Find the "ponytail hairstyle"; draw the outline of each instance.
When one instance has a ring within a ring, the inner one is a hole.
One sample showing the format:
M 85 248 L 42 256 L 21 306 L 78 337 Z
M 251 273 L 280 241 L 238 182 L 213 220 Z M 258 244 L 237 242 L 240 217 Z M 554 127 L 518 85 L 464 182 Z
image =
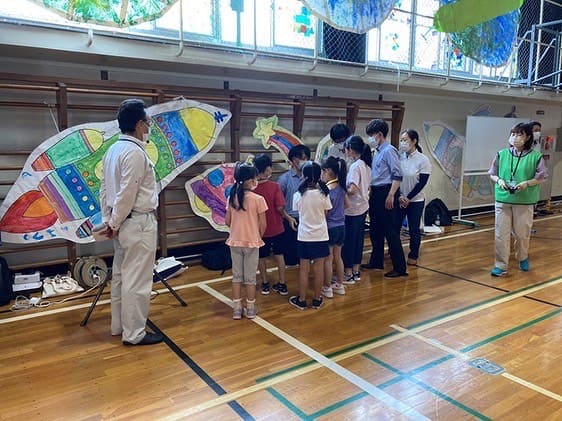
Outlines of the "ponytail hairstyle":
M 313 161 L 309 161 L 302 167 L 302 175 L 304 179 L 298 189 L 302 196 L 309 187 L 317 187 L 324 195 L 329 196 L 329 190 L 325 182 L 321 181 L 320 177 L 321 175 L 321 168 L 319 164 Z
M 258 170 L 253 164 L 246 162 L 242 163 L 237 161 L 234 173 L 235 183 L 232 187 L 229 194 L 229 203 L 231 207 L 237 210 L 245 210 L 243 204 L 245 192 L 244 191 L 244 183 L 249 180 L 256 178 L 258 174 Z
M 402 134 L 407 134 L 408 138 L 412 141 L 413 141 L 418 152 L 422 153 L 422 149 L 420 145 L 419 144 L 419 135 L 417 131 L 412 129 L 405 129 Z
M 322 161 L 321 168 L 324 169 L 329 169 L 337 176 L 338 184 L 342 187 L 344 191 L 347 191 L 346 181 L 347 173 L 347 168 L 345 160 L 336 157 L 330 156 Z
M 357 135 L 353 135 L 346 140 L 346 149 L 352 150 L 360 155 L 360 159 L 362 159 L 368 167 L 372 167 L 372 155 L 370 147 L 363 141 L 362 137 Z

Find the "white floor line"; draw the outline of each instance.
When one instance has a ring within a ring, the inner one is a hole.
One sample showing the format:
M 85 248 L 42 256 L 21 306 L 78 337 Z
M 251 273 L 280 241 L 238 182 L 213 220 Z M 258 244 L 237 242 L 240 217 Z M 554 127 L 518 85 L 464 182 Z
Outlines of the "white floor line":
M 461 352 L 442 344 L 435 340 L 429 338 L 397 325 L 391 325 L 391 328 L 415 338 L 425 343 L 438 348 L 463 360 L 467 361 L 475 358 L 477 358 Z M 534 391 L 542 394 L 558 401 L 562 401 L 562 396 L 527 381 L 504 371 L 500 375 L 510 380 Z
M 352 372 L 346 369 L 300 341 L 258 316 L 253 321 L 266 330 L 284 341 L 296 349 L 318 362 L 322 365 L 390 407 L 414 420 L 427 420 L 427 418 L 402 402 L 396 399 Z M 201 285 L 200 288 L 227 305 L 232 306 L 232 300 L 228 298 L 219 292 L 206 285 Z M 182 412 L 181 415 L 188 415 Z
M 0 324 L 4 324 L 33 318 L 47 316 L 58 313 L 86 308 L 90 306 L 90 304 L 80 304 L 78 305 L 70 306 L 54 310 L 41 311 L 41 312 L 16 316 L 4 319 L 0 319 Z M 491 228 L 479 229 L 469 231 L 456 234 L 446 235 L 442 237 L 422 240 L 422 243 L 435 242 L 464 236 L 477 234 L 483 232 L 489 231 L 494 229 L 492 226 Z M 174 290 L 180 290 L 188 288 L 198 287 L 202 285 L 206 285 L 232 279 L 231 275 L 208 280 L 176 286 L 173 286 Z M 541 222 L 562 217 L 562 215 L 556 215 L 554 216 L 546 217 L 534 222 Z M 106 299 L 107 300 L 101 300 L 96 304 L 101 305 L 110 303 L 110 300 Z M 170 293 L 166 288 L 155 290 L 159 293 Z M 277 267 L 267 269 L 268 272 L 272 272 L 277 270 Z M 362 254 L 366 254 L 372 251 L 368 249 Z

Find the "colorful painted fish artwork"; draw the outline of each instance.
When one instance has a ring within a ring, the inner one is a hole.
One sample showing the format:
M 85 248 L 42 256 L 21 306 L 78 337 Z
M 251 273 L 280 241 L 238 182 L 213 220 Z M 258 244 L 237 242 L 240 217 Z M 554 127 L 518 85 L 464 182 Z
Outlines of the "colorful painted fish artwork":
M 487 174 L 478 174 L 476 175 L 465 175 L 463 178 L 463 197 L 470 199 L 493 198 L 494 191 L 490 178 Z
M 450 15 L 455 21 L 459 19 L 465 22 L 457 25 L 456 22 L 451 22 L 449 29 L 452 42 L 466 56 L 471 58 L 477 62 L 490 67 L 500 67 L 507 63 L 512 53 L 516 40 L 520 16 L 519 8 L 523 0 L 504 0 L 491 2 L 486 0 L 441 0 L 441 9 L 445 10 L 451 8 L 454 13 Z M 486 5 L 480 8 L 475 3 Z M 465 25 L 471 23 L 470 27 Z M 492 16 L 497 16 L 488 20 Z
M 256 127 L 253 132 L 253 137 L 261 141 L 264 148 L 268 149 L 272 146 L 282 153 L 287 160 L 289 151 L 292 147 L 303 143 L 298 137 L 288 130 L 278 125 L 278 118 L 276 114 L 271 117 L 265 118 L 261 117 L 256 120 Z
M 304 5 L 315 15 L 323 21 L 340 30 L 358 33 L 365 33 L 372 29 L 381 25 L 387 18 L 396 4 L 398 0 L 348 0 L 344 1 L 330 0 L 301 0 Z
M 315 152 L 315 156 L 314 160 L 318 163 L 321 163 L 323 159 L 324 159 L 328 157 L 329 149 L 332 143 L 332 141 L 329 133 L 321 139 L 318 144 Z
M 462 165 L 462 155 L 465 144 L 465 137 L 461 135 L 446 124 L 440 121 L 432 121 L 423 123 L 423 131 L 428 149 L 452 184 L 456 191 L 458 192 L 460 188 Z M 468 199 L 483 199 L 492 197 L 493 193 L 492 187 L 489 178 L 487 174 L 479 174 L 475 175 L 463 175 L 462 196 Z
M 103 155 L 118 138 L 120 133 L 116 119 L 108 122 L 88 123 L 69 128 L 41 143 L 29 156 L 21 173 L 8 193 L 0 209 L 0 233 L 4 242 L 17 243 L 30 243 L 62 238 L 79 243 L 93 242 L 92 228 L 101 222 L 99 195 Z M 219 134 L 231 117 L 230 112 L 210 105 L 183 99 L 148 107 L 147 113 L 155 123 L 151 129 L 146 152 L 154 165 L 159 192 L 179 174 L 198 160 L 212 148 Z
M 458 191 L 460 183 L 462 167 L 462 155 L 465 143 L 465 138 L 446 124 L 440 121 L 423 122 L 423 130 L 428 148 L 435 159 L 445 174 L 451 181 L 455 189 Z
M 185 188 L 188 195 L 191 207 L 194 213 L 208 221 L 213 228 L 218 231 L 228 232 L 228 227 L 225 223 L 226 207 L 231 187 L 234 183 L 234 171 L 236 163 L 228 163 L 215 166 L 209 169 L 203 173 L 189 180 L 185 184 Z

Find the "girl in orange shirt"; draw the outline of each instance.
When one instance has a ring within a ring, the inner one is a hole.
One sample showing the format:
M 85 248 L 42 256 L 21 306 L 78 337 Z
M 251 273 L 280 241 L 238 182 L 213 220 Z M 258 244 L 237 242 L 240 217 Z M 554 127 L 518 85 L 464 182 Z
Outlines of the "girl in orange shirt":
M 268 208 L 264 198 L 252 192 L 257 186 L 257 170 L 251 163 L 237 163 L 234 174 L 235 183 L 231 188 L 226 212 L 225 221 L 230 228 L 230 235 L 226 242 L 230 247 L 232 262 L 233 320 L 241 319 L 243 313 L 247 318 L 252 319 L 256 317 L 257 311 L 255 304 L 256 278 L 259 256 L 259 248 L 264 245 L 262 236 L 266 228 L 266 220 L 265 213 Z M 241 299 L 241 283 L 246 285 L 246 308 L 243 309 Z

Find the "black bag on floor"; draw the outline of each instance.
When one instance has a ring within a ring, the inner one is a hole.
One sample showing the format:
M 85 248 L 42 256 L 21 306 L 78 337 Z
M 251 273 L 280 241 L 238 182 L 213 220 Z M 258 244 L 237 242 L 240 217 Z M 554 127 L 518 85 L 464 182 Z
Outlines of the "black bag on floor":
M 13 282 L 13 275 L 11 271 L 8 266 L 7 261 L 2 257 L 0 257 L 0 306 L 8 304 L 12 298 L 13 294 L 12 286 Z
M 221 245 L 212 249 L 206 250 L 202 253 L 202 263 L 205 268 L 212 270 L 221 270 L 223 275 L 224 272 L 232 267 L 232 264 L 230 252 L 230 248 L 225 244 L 221 244 Z
M 424 226 L 430 226 L 434 224 L 438 218 L 441 226 L 449 226 L 453 224 L 453 220 L 447 207 L 441 199 L 435 198 L 429 202 L 425 209 L 424 220 Z

